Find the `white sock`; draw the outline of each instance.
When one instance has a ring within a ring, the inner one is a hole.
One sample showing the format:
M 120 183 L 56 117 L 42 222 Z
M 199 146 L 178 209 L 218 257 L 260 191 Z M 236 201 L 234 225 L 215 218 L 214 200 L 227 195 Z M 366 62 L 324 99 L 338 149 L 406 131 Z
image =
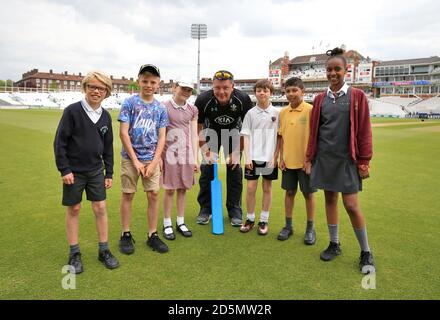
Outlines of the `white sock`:
M 260 217 L 260 221 L 262 222 L 266 222 L 267 224 L 269 217 L 269 211 L 262 211 Z
M 177 225 L 179 226 L 183 224 L 184 224 L 184 217 L 181 217 L 177 216 Z M 182 226 L 179 228 L 183 231 L 188 231 L 187 227 L 186 226 Z
M 167 235 L 172 233 L 173 232 L 171 228 L 166 228 L 166 227 L 172 226 L 172 222 L 171 218 L 164 218 L 164 229 L 165 227 L 164 231 Z
M 163 223 L 164 227 L 172 226 L 172 222 L 171 218 L 164 218 L 164 222 Z
M 253 222 L 255 221 L 255 213 L 247 213 L 247 220 L 249 220 Z

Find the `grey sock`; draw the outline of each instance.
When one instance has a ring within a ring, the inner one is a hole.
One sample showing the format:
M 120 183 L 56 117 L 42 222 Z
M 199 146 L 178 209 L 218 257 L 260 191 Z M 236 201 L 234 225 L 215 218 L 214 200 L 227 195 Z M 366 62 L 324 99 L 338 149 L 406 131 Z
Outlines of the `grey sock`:
M 328 226 L 330 237 L 330 241 L 334 243 L 339 243 L 338 230 L 338 226 L 337 224 L 335 225 L 328 224 Z
M 306 232 L 311 232 L 314 228 L 314 221 L 307 221 L 307 225 Z
M 364 229 L 354 229 L 355 233 L 362 251 L 370 251 L 369 245 L 368 244 L 368 240 L 366 227 L 362 228 Z
M 292 218 L 285 217 L 287 218 L 285 218 L 286 222 L 286 226 L 285 227 L 289 229 L 292 229 L 293 225 L 292 225 L 293 223 Z
M 108 242 L 100 242 L 98 243 L 99 247 L 99 252 L 106 251 L 104 250 L 109 250 L 109 247 Z
M 80 251 L 80 249 L 79 244 L 75 244 L 77 245 L 71 245 L 70 248 L 70 253 L 72 254 L 79 253 Z

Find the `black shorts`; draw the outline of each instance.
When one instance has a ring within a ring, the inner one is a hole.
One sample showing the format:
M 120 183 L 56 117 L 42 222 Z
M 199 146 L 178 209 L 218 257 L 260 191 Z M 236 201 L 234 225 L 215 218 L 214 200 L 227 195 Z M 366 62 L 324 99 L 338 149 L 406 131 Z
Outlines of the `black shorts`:
M 267 168 L 267 162 L 253 161 L 252 160 L 253 165 L 253 169 L 252 170 L 245 168 L 245 175 L 244 175 L 246 180 L 258 180 L 260 176 L 260 175 L 264 178 L 262 179 L 271 180 L 277 180 L 278 178 L 278 169 L 277 167 L 273 168 Z
M 318 190 L 311 188 L 310 183 L 310 177 L 301 169 L 287 169 L 286 167 L 286 171 L 282 171 L 282 179 L 281 186 L 283 190 L 290 191 L 298 189 L 298 184 L 299 182 L 300 189 L 303 194 L 308 194 L 313 193 Z
M 88 173 L 74 173 L 74 185 L 69 185 L 63 184 L 63 192 L 62 205 L 67 206 L 72 206 L 81 203 L 84 189 L 86 190 L 87 200 L 92 201 L 102 201 L 106 199 L 105 179 L 102 170 Z

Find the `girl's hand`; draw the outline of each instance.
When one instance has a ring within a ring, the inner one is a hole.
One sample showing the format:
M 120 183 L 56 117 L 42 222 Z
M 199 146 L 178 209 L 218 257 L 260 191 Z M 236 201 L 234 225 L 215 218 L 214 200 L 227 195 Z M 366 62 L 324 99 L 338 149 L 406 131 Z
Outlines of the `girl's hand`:
M 358 169 L 359 177 L 360 175 L 361 179 L 364 179 L 369 178 L 370 174 L 369 176 L 369 166 L 367 165 L 358 165 Z
M 308 175 L 312 174 L 311 173 L 311 162 L 306 161 L 304 164 L 303 169 L 304 172 Z

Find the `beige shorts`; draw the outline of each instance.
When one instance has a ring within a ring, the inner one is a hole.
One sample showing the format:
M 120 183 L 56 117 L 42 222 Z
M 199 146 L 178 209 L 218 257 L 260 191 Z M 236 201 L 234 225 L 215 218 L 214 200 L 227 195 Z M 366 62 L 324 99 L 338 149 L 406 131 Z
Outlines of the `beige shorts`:
M 122 157 L 121 162 L 121 184 L 123 193 L 135 193 L 137 190 L 137 186 L 138 180 L 140 175 L 138 174 L 136 169 L 131 160 L 128 160 Z M 160 191 L 160 167 L 158 164 L 154 173 L 151 177 L 147 178 L 142 178 L 141 176 L 143 186 L 145 192 L 152 191 Z M 146 162 L 141 162 L 145 165 L 149 164 L 151 161 Z

